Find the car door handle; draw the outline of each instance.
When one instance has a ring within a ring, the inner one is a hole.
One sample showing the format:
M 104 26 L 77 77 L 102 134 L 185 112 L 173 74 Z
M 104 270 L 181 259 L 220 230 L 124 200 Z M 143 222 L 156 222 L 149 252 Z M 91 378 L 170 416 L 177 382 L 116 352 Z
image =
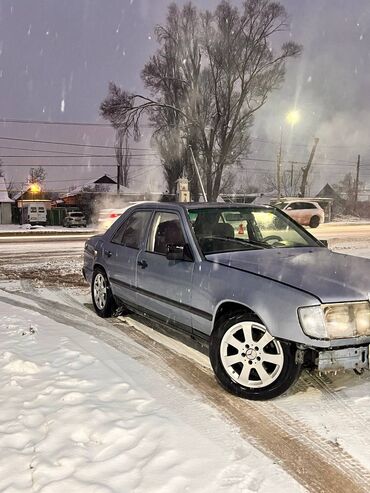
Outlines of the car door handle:
M 112 256 L 112 252 L 110 251 L 104 250 L 104 253 L 107 257 L 111 257 Z
M 148 265 L 148 264 L 145 260 L 141 260 L 140 262 L 140 260 L 136 263 L 140 266 L 141 266 L 142 269 L 145 269 Z

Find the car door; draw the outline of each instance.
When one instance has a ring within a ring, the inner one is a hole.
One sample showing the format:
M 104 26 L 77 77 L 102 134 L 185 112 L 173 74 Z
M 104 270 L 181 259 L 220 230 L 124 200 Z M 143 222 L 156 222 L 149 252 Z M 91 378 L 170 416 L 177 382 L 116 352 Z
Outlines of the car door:
M 305 212 L 303 209 L 303 204 L 300 202 L 294 202 L 290 204 L 291 210 L 289 211 L 289 215 L 296 221 L 300 224 L 302 224 L 304 220 L 304 216 Z
M 191 332 L 191 313 L 192 283 L 194 264 L 190 254 L 188 260 L 168 260 L 166 256 L 167 245 L 179 245 L 184 247 L 188 242 L 180 217 L 176 212 L 158 211 L 153 215 L 146 246 L 138 255 L 137 270 L 137 302 L 141 310 L 145 311 L 148 315 L 152 315 L 166 323 L 173 324 L 187 331 Z
M 317 209 L 315 205 L 311 203 L 307 202 L 303 202 L 302 205 L 302 224 L 307 225 L 311 224 L 310 223 L 311 218 L 314 216 L 317 211 Z
M 128 218 L 123 220 L 123 222 L 118 228 L 109 241 L 104 243 L 102 253 L 113 294 L 128 304 L 136 305 L 136 269 L 138 257 L 145 235 L 145 233 L 152 211 L 148 210 L 142 210 L 138 211 L 134 211 Z

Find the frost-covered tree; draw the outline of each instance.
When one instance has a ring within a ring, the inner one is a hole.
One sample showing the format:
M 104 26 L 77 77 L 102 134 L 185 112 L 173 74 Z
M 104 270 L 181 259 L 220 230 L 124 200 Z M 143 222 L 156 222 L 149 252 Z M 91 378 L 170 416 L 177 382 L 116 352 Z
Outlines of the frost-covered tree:
M 108 120 L 114 129 L 116 134 L 115 145 L 115 152 L 118 169 L 117 178 L 118 183 L 128 188 L 130 180 L 131 156 L 128 144 L 128 138 L 130 134 L 130 128 L 126 125 L 125 120 L 122 116 L 121 108 L 126 102 L 126 93 L 118 86 L 112 82 L 109 85 L 108 95 L 100 105 L 100 112 L 104 119 Z
M 291 41 L 282 44 L 278 53 L 272 47 L 272 42 L 276 34 L 286 30 L 288 26 L 286 11 L 280 3 L 267 0 L 246 0 L 240 9 L 223 0 L 213 11 L 199 11 L 191 2 L 180 8 L 174 4 L 170 5 L 166 22 L 163 26 L 157 26 L 156 33 L 159 48 L 144 67 L 142 77 L 150 95 L 146 95 L 122 91 L 122 99 L 115 109 L 119 116 L 121 125 L 139 135 L 139 122 L 144 113 L 148 113 L 155 128 L 154 135 L 162 160 L 166 178 L 171 190 L 174 180 L 180 176 L 189 160 L 186 154 L 188 145 L 192 145 L 199 163 L 208 199 L 215 200 L 219 193 L 226 170 L 238 159 L 248 154 L 250 139 L 250 132 L 255 112 L 264 105 L 271 91 L 278 88 L 284 80 L 286 59 L 300 55 L 301 47 Z

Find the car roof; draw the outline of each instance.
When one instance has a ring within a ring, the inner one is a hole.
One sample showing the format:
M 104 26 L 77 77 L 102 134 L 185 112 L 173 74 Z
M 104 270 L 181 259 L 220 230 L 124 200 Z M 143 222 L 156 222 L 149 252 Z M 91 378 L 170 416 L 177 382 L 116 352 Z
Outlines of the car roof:
M 213 203 L 207 202 L 208 203 L 202 202 L 180 203 L 176 202 L 143 202 L 133 206 L 132 209 L 142 208 L 167 209 L 181 209 L 185 210 L 206 209 L 218 209 L 216 208 L 231 209 L 241 208 L 260 209 L 262 210 L 267 209 L 272 209 L 272 207 L 267 205 L 242 204 L 240 203 L 231 203 L 215 202 Z

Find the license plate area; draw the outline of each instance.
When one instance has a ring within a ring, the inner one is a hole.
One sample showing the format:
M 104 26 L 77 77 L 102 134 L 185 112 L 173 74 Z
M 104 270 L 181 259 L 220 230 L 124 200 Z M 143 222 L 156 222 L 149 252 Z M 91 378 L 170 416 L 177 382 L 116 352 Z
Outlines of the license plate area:
M 317 359 L 317 367 L 319 371 L 332 371 L 356 369 L 369 369 L 369 346 L 363 346 L 365 347 L 346 348 L 319 352 L 319 355 Z

